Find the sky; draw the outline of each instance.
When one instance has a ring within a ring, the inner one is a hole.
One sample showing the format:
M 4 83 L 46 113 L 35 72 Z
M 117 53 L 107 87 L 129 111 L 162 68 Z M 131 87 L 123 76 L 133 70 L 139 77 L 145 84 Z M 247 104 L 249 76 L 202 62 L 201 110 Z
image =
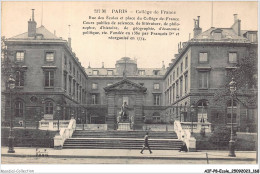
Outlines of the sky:
M 37 23 L 37 27 L 40 27 L 41 23 L 51 32 L 56 31 L 56 35 L 67 40 L 69 33 L 69 29 L 68 25 L 71 25 L 70 30 L 70 35 L 72 39 L 72 47 L 77 56 L 84 67 L 90 65 L 97 68 L 101 67 L 103 61 L 106 68 L 113 68 L 117 60 L 123 57 L 137 58 L 138 68 L 160 68 L 164 60 L 166 68 L 177 52 L 179 42 L 186 42 L 189 38 L 189 33 L 193 37 L 194 19 L 200 16 L 200 25 L 203 32 L 211 27 L 212 9 L 212 2 L 195 2 L 193 1 L 185 2 L 98 2 L 45 2 L 2 2 L 2 7 L 1 34 L 7 38 L 26 32 L 28 25 L 27 21 L 31 18 L 31 9 L 35 9 L 35 19 Z M 148 36 L 146 41 L 136 41 L 129 40 L 125 41 L 119 40 L 108 40 L 106 36 L 100 36 L 82 35 L 83 21 L 88 21 L 88 16 L 94 15 L 94 9 L 107 9 L 108 12 L 112 9 L 127 9 L 128 11 L 143 10 L 161 10 L 176 11 L 175 17 L 180 18 L 180 36 L 168 37 Z M 257 30 L 258 24 L 257 12 L 258 9 L 257 2 L 220 2 L 213 2 L 213 27 L 230 28 L 234 20 L 233 14 L 238 14 L 238 17 L 241 21 L 242 30 Z

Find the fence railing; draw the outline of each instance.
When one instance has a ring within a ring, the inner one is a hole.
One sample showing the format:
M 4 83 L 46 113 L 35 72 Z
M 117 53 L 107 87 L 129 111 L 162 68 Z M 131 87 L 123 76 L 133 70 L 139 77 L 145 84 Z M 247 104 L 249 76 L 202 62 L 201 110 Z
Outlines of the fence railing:
M 40 121 L 39 122 L 39 129 L 44 130 L 58 130 L 58 126 L 60 130 L 62 128 L 67 128 L 70 122 L 70 120 L 58 120 L 60 121 L 56 120 L 42 120 Z

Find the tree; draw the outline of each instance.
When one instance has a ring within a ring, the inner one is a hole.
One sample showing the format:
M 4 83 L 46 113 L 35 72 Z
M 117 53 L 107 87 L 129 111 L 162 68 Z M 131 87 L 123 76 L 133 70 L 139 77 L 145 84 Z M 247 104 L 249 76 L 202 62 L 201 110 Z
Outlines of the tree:
M 230 100 L 230 95 L 229 84 L 232 78 L 234 78 L 237 84 L 237 92 L 244 91 L 250 93 L 250 89 L 257 89 L 257 80 L 258 82 L 257 75 L 257 70 L 258 72 L 257 65 L 257 57 L 255 52 L 254 51 L 250 51 L 248 56 L 243 58 L 239 60 L 239 62 L 236 66 L 236 67 L 229 70 L 225 78 L 225 82 L 223 86 L 222 86 L 216 91 L 214 95 L 214 99 L 216 103 L 222 103 L 225 101 Z M 238 97 L 238 95 L 236 95 L 237 100 L 240 101 Z M 256 95 L 252 93 L 252 97 Z M 242 104 L 246 105 L 248 104 L 244 103 Z M 248 99 L 251 100 L 252 98 Z

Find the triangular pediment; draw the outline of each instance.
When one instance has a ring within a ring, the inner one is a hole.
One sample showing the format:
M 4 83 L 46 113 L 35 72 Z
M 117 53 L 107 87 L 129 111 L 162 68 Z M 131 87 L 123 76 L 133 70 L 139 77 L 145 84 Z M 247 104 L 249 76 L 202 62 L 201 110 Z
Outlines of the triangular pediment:
M 125 79 L 122 80 L 112 85 L 105 87 L 104 89 L 106 92 L 111 91 L 139 91 L 146 92 L 147 88 L 146 88 L 139 84 L 133 82 L 125 78 Z

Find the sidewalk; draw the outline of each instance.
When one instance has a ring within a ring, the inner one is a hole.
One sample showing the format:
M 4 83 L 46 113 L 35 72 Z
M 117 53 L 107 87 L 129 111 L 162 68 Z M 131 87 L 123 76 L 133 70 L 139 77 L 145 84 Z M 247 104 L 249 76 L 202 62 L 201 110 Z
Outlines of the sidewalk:
M 154 150 L 151 155 L 148 150 L 144 150 L 144 154 L 140 154 L 140 150 L 115 149 L 68 149 L 56 150 L 52 148 L 47 148 L 49 158 L 93 158 L 128 159 L 155 159 L 174 160 L 172 159 L 179 160 L 207 160 L 206 153 L 209 160 L 228 160 L 251 161 L 256 161 L 257 152 L 253 151 L 236 151 L 236 157 L 228 157 L 228 151 L 213 151 L 207 150 L 209 151 L 187 152 L 179 152 L 176 150 Z M 1 155 L 9 157 L 36 157 L 36 148 L 18 147 L 14 147 L 15 153 L 7 153 L 9 147 L 1 147 Z M 45 148 L 40 148 L 43 149 Z

